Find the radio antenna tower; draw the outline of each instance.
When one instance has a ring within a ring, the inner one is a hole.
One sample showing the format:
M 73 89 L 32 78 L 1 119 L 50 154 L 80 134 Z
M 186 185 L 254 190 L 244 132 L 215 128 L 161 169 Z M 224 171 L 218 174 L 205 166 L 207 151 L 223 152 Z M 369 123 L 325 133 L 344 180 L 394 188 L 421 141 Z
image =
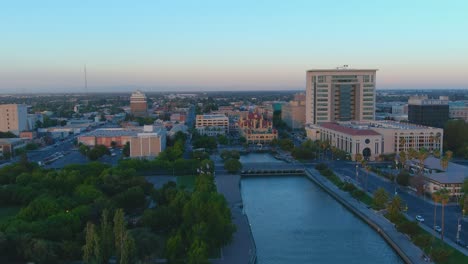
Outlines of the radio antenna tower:
M 84 66 L 84 80 L 85 90 L 85 94 L 88 95 L 87 79 L 87 74 L 86 63 Z

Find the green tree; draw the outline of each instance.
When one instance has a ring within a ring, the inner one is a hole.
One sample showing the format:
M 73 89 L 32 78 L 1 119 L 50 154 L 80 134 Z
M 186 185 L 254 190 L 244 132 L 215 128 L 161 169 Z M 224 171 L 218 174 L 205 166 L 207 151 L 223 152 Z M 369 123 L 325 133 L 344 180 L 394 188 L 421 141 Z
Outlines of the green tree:
M 388 217 L 390 220 L 390 221 L 394 222 L 400 218 L 401 212 L 402 201 L 400 197 L 398 196 L 394 196 L 390 203 L 387 205 Z
M 130 156 L 130 144 L 128 141 L 124 146 L 122 150 L 122 152 L 123 156 L 128 157 Z
M 125 231 L 123 235 L 122 247 L 120 256 L 119 261 L 120 264 L 130 264 L 135 263 L 135 256 L 136 248 L 134 239 L 128 231 Z
M 375 209 L 379 210 L 385 208 L 385 206 L 388 200 L 389 196 L 387 192 L 383 188 L 379 188 L 374 192 L 373 197 L 373 205 Z
M 113 234 L 112 225 L 109 218 L 109 211 L 105 208 L 102 213 L 100 227 L 101 247 L 101 251 L 103 262 L 104 263 L 108 263 L 109 260 L 112 255 L 113 250 L 114 246 L 114 239 Z
M 230 173 L 235 173 L 239 171 L 242 167 L 242 165 L 239 160 L 231 158 L 231 159 L 226 160 L 224 163 L 224 168 Z
M 166 245 L 166 255 L 168 259 L 172 263 L 179 263 L 177 262 L 184 258 L 184 250 L 185 252 L 184 246 L 180 232 L 168 238 Z
M 100 249 L 100 244 L 99 237 L 95 230 L 95 225 L 91 223 L 88 222 L 86 228 L 86 233 L 85 244 L 83 248 L 84 256 L 83 254 L 83 259 L 85 263 L 94 264 L 102 263 L 102 257 Z
M 397 176 L 396 180 L 398 184 L 404 186 L 408 186 L 410 182 L 410 174 L 406 171 L 401 171 Z
M 190 247 L 190 248 L 188 252 L 188 263 L 191 264 L 208 264 L 208 252 L 207 245 L 202 241 L 196 238 Z
M 229 143 L 228 138 L 224 135 L 218 135 L 217 138 L 219 144 L 223 145 L 227 145 Z
M 124 238 L 126 230 L 125 223 L 124 215 L 124 211 L 121 209 L 117 209 L 114 215 L 114 219 L 113 220 L 114 224 L 113 231 L 114 229 L 115 245 L 115 250 L 119 263 L 121 256 L 124 245 Z

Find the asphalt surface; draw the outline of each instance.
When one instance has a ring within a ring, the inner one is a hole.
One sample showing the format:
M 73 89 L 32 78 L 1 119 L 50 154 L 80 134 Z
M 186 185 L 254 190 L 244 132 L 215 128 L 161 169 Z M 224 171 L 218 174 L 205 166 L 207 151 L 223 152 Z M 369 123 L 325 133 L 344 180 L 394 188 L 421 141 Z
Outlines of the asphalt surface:
M 397 187 L 397 192 L 407 206 L 408 208 L 407 214 L 415 219 L 416 215 L 421 215 L 425 220 L 422 224 L 432 229 L 434 226 L 434 204 L 429 198 L 417 196 L 413 191 L 403 187 Z M 456 242 L 456 237 L 459 217 L 461 216 L 461 208 L 456 204 L 452 203 L 445 206 L 445 218 L 444 237 Z M 377 188 L 382 187 L 393 197 L 395 194 L 395 187 L 394 183 L 370 171 L 367 182 L 368 192 L 373 193 Z M 351 181 L 355 181 L 356 177 L 356 170 L 355 163 L 342 161 L 332 161 L 329 165 L 335 172 L 345 176 L 348 176 Z M 468 219 L 460 218 L 461 226 L 460 239 L 463 241 L 468 241 Z M 358 175 L 358 181 L 361 187 L 365 188 L 365 181 L 367 173 L 365 170 L 359 169 Z M 437 204 L 436 221 L 435 225 L 442 226 L 441 221 L 441 205 Z

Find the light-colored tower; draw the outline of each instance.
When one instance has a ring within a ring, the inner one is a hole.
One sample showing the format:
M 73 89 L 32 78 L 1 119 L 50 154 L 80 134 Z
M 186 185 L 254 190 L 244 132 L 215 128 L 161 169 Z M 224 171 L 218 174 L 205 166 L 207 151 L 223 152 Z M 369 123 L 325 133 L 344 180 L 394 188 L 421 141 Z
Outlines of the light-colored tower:
M 356 121 L 375 120 L 375 107 L 376 69 L 350 69 L 346 66 L 335 69 L 309 70 L 306 74 L 306 124 L 314 124 L 326 122 L 357 120 Z
M 131 113 L 135 116 L 146 116 L 147 114 L 147 99 L 145 94 L 138 90 L 131 95 L 130 99 L 130 103 Z
M 0 106 L 0 131 L 5 132 L 9 131 L 17 135 L 21 132 L 27 130 L 27 106 L 19 104 L 4 104 Z

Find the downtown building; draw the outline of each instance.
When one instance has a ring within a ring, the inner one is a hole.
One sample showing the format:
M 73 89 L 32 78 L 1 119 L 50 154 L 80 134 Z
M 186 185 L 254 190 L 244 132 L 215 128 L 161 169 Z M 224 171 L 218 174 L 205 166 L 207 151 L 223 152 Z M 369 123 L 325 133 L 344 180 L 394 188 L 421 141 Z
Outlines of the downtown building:
M 306 74 L 306 124 L 317 124 L 326 122 L 347 121 L 366 121 L 375 120 L 375 99 L 376 77 L 376 69 L 349 69 L 343 66 L 343 68 L 319 70 L 309 70 Z
M 133 92 L 130 98 L 130 106 L 131 114 L 132 114 L 137 117 L 143 117 L 147 115 L 147 98 L 145 94 L 140 91 Z
M 408 101 L 408 121 L 411 123 L 428 126 L 443 128 L 445 124 L 449 119 L 449 101 L 447 96 L 440 96 L 439 99 L 429 99 L 427 95 L 423 95 L 421 96 L 411 96 Z
M 20 135 L 20 132 L 28 130 L 28 121 L 27 106 L 19 104 L 4 104 L 0 106 L 0 132 L 11 132 L 16 135 Z
M 350 159 L 355 160 L 356 154 L 360 154 L 370 160 L 376 160 L 382 155 L 404 152 L 408 152 L 410 148 L 416 150 L 425 149 L 429 151 L 439 150 L 442 154 L 443 144 L 443 129 L 398 122 L 385 120 L 387 121 L 366 121 L 326 122 L 311 126 L 306 129 L 308 138 L 312 140 L 319 140 L 329 142 L 331 146 L 350 154 Z
M 213 136 L 222 135 L 227 135 L 229 132 L 229 119 L 226 115 L 220 114 L 206 114 L 202 115 L 196 115 L 195 126 L 197 132 L 201 135 Z
M 238 127 L 240 136 L 245 138 L 248 144 L 262 144 L 269 143 L 273 140 L 278 138 L 278 131 L 273 128 L 273 122 L 270 120 L 264 117 L 264 115 L 259 113 L 249 113 L 245 118 L 241 117 L 238 122 Z
M 294 99 L 285 104 L 282 105 L 281 116 L 282 120 L 292 129 L 300 129 L 304 128 L 305 124 L 305 101 L 306 97 L 305 94 L 295 94 Z

